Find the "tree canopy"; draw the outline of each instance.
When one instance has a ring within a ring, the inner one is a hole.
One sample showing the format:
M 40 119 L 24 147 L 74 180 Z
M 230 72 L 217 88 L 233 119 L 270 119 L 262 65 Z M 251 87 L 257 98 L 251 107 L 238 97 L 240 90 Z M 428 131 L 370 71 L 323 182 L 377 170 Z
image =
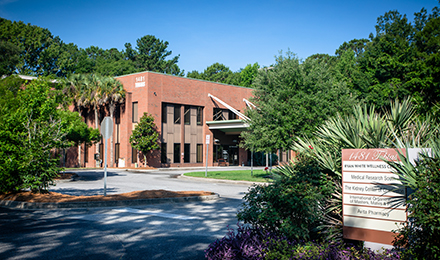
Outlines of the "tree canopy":
M 183 71 L 177 66 L 179 55 L 167 59 L 172 53 L 168 48 L 169 43 L 149 34 L 137 39 L 137 47 L 134 50 L 128 42 L 121 51 L 116 48 L 104 49 L 94 46 L 83 49 L 72 43 L 65 43 L 58 36 L 54 36 L 49 30 L 38 26 L 19 22 L 13 22 L 0 17 L 0 50 L 1 54 L 0 71 L 3 75 L 9 75 L 13 73 L 35 76 L 45 76 L 66 77 L 76 73 L 93 73 L 108 76 L 118 76 L 147 70 L 169 74 L 183 76 Z
M 259 71 L 254 82 L 255 96 L 252 100 L 259 109 L 248 110 L 247 113 L 251 120 L 249 130 L 241 134 L 244 139 L 244 146 L 254 151 L 270 152 L 280 148 L 289 148 L 297 136 L 311 134 L 315 127 L 322 123 L 328 117 L 334 115 L 339 111 L 347 111 L 355 101 L 355 99 L 344 82 L 336 80 L 333 76 L 332 68 L 325 62 L 319 59 L 309 59 L 302 63 L 293 53 L 287 51 L 286 55 L 281 55 L 276 58 L 276 64 L 271 68 L 264 68 Z
M 94 134 L 81 120 L 78 114 L 60 108 L 64 96 L 61 91 L 63 85 L 45 80 L 33 80 L 23 87 L 24 81 L 17 77 L 11 76 L 0 80 L 0 93 L 2 97 L 0 101 L 0 147 L 0 192 L 8 192 L 23 189 L 29 189 L 40 192 L 46 191 L 59 171 L 59 157 L 53 154 L 56 148 L 63 148 L 74 142 L 91 142 Z

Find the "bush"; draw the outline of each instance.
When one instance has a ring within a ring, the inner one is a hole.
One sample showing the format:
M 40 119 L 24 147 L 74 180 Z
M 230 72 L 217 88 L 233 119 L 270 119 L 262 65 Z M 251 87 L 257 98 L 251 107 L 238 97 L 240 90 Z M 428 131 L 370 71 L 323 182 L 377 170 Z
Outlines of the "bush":
M 335 243 L 331 244 L 327 243 L 303 242 L 298 242 L 295 240 L 290 240 L 285 237 L 257 228 L 245 227 L 239 225 L 236 233 L 233 229 L 229 229 L 227 235 L 221 239 L 214 242 L 205 251 L 205 257 L 210 260 L 231 260 L 236 259 L 265 260 L 312 259 L 328 259 L 332 260 L 347 259 L 364 259 L 377 260 L 381 259 L 385 260 L 400 259 L 399 253 L 391 250 L 386 250 L 382 253 L 376 253 L 359 245 L 353 245 L 341 243 Z
M 440 157 L 427 157 L 419 161 L 416 167 L 417 173 L 415 176 L 415 182 L 418 188 L 408 197 L 407 204 L 410 205 L 408 221 L 403 229 L 398 232 L 402 235 L 395 240 L 395 245 L 403 248 L 403 257 L 407 259 L 440 259 L 440 169 Z
M 254 229 L 249 227 L 245 227 L 238 225 L 237 231 L 228 228 L 228 232 L 226 236 L 219 240 L 217 240 L 208 247 L 205 251 L 205 257 L 210 260 L 223 259 L 221 260 L 247 259 L 254 260 L 264 259 L 263 251 L 266 247 L 264 241 L 268 234 L 264 234 L 264 231 L 260 229 Z
M 288 237 L 289 239 L 304 240 L 318 239 L 318 227 L 323 218 L 325 201 L 330 195 L 333 189 L 333 185 L 326 175 L 322 173 L 316 161 L 304 158 L 294 165 L 292 164 L 278 168 L 273 172 L 279 176 L 273 184 L 266 186 L 257 185 L 250 188 L 248 193 L 244 197 L 245 201 L 242 208 L 237 215 L 238 219 L 250 224 L 255 228 L 259 228 Z
M 313 242 L 301 243 L 293 243 L 286 240 L 273 240 L 268 245 L 264 260 L 285 260 L 296 259 L 325 260 L 356 259 L 380 260 L 378 259 L 387 260 L 400 259 L 398 251 L 386 250 L 381 253 L 375 252 L 360 245 L 356 245 L 341 243 L 317 243 Z

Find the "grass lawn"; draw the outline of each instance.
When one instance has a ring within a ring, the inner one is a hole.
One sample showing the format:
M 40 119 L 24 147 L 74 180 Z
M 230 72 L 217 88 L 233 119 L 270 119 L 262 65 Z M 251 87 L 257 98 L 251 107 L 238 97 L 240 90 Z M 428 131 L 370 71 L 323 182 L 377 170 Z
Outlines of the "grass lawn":
M 217 179 L 236 180 L 246 181 L 259 182 L 267 182 L 272 180 L 269 178 L 265 178 L 263 177 L 269 175 L 263 170 L 253 170 L 253 176 L 251 176 L 251 170 L 241 170 L 237 171 L 208 171 L 207 176 L 207 178 Z M 202 172 L 193 172 L 183 174 L 186 176 L 196 177 L 200 177 L 205 178 L 205 173 L 204 171 Z

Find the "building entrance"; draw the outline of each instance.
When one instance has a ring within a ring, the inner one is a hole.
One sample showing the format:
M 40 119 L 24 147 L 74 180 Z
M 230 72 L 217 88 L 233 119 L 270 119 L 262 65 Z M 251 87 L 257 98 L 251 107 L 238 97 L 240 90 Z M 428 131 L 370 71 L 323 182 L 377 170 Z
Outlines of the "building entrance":
M 239 154 L 239 150 L 237 145 L 214 145 L 214 154 L 213 159 L 214 157 L 214 163 L 216 163 L 220 160 L 227 162 L 230 166 L 234 166 L 239 165 L 239 160 L 238 162 Z

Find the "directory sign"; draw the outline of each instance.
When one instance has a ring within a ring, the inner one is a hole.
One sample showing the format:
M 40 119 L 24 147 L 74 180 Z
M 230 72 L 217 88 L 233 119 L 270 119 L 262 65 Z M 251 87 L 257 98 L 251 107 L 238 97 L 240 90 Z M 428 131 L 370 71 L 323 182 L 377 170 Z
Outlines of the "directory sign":
M 405 189 L 398 185 L 400 182 L 398 177 L 384 160 L 399 162 L 398 152 L 394 149 L 344 149 L 342 152 L 342 164 L 343 208 L 344 238 L 378 243 L 391 245 L 395 235 L 392 231 L 400 228 L 407 219 L 407 215 L 405 205 Z M 399 151 L 404 155 L 406 151 L 403 149 Z

